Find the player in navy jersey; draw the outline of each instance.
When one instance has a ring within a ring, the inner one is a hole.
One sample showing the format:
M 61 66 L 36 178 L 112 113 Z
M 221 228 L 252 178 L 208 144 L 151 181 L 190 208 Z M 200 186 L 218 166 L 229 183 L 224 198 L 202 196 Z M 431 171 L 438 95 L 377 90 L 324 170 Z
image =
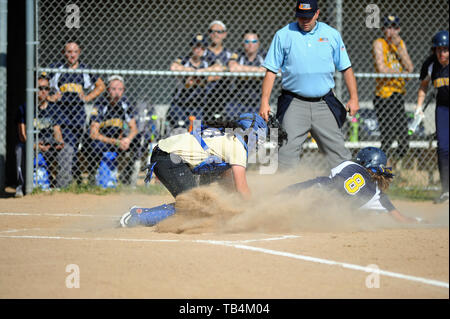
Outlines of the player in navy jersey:
M 170 107 L 167 117 L 171 127 L 177 126 L 179 121 L 187 122 L 190 115 L 194 116 L 198 119 L 201 119 L 203 115 L 205 98 L 205 87 L 207 83 L 207 77 L 201 76 L 190 76 L 186 77 L 181 77 Z M 197 34 L 190 43 L 191 51 L 190 55 L 178 58 L 171 64 L 170 71 L 194 71 L 198 72 L 217 71 L 217 68 L 211 68 L 204 56 L 206 50 L 207 42 L 203 35 Z
M 205 60 L 211 65 L 218 64 L 222 66 L 224 71 L 225 71 L 232 54 L 231 51 L 224 47 L 224 42 L 227 36 L 227 30 L 225 24 L 220 21 L 216 20 L 211 22 L 208 30 L 209 36 L 211 40 L 204 54 Z
M 412 218 L 402 215 L 394 206 L 389 199 L 385 192 L 388 188 L 394 175 L 392 173 L 390 167 L 386 167 L 387 159 L 385 154 L 381 149 L 373 147 L 366 147 L 359 151 L 356 157 L 355 161 L 345 161 L 336 167 L 332 169 L 329 177 L 320 177 L 290 186 L 280 193 L 296 193 L 300 191 L 314 186 L 328 189 L 339 193 L 344 199 L 348 200 L 355 209 L 362 210 L 388 213 L 399 222 L 420 222 L 421 218 Z
M 125 86 L 124 79 L 120 76 L 114 75 L 108 78 L 107 96 L 102 96 L 95 104 L 92 111 L 90 129 L 91 146 L 88 151 L 90 162 L 93 164 L 89 167 L 91 183 L 94 172 L 97 168 L 105 152 L 114 152 L 118 155 L 129 150 L 131 144 L 138 132 L 136 121 L 135 109 L 124 94 L 125 90 Z M 129 128 L 128 134 L 125 137 L 124 130 L 125 126 Z
M 48 166 L 51 165 L 55 158 L 57 151 L 61 150 L 64 146 L 60 128 L 54 119 L 56 109 L 54 104 L 46 101 L 50 91 L 49 80 L 46 74 L 42 73 L 38 79 L 38 106 L 34 110 L 33 125 L 35 129 L 39 131 L 38 136 L 38 145 L 39 151 L 43 156 Z M 16 197 L 22 197 L 24 193 L 25 146 L 27 138 L 26 129 L 26 105 L 20 105 L 18 111 L 16 120 L 19 140 L 15 147 L 16 159 L 16 168 L 17 176 Z M 51 175 L 50 180 L 51 186 L 55 186 Z
M 85 103 L 91 102 L 101 94 L 105 89 L 105 85 L 101 78 L 95 75 L 84 73 L 71 73 L 57 72 L 51 75 L 50 85 L 55 92 L 53 95 L 49 96 L 49 101 L 56 102 L 59 109 L 58 116 L 56 120 L 61 127 L 63 137 L 65 145 L 64 149 L 58 155 L 59 170 L 57 179 L 59 187 L 67 187 L 72 180 L 72 170 L 79 175 L 79 168 L 76 167 L 77 159 L 76 154 L 84 131 L 86 126 L 86 118 Z M 89 67 L 78 60 L 81 53 L 79 45 L 75 42 L 68 42 L 65 46 L 63 52 L 66 61 L 53 64 L 49 67 L 61 69 L 65 68 L 74 69 L 86 69 Z
M 436 203 L 441 203 L 448 202 L 449 198 L 449 31 L 440 31 L 432 38 L 432 48 L 433 54 L 425 60 L 422 66 L 420 76 L 420 86 L 418 92 L 418 96 L 416 110 L 416 116 L 423 113 L 422 106 L 431 80 L 436 93 L 436 104 L 435 117 L 436 133 L 438 146 L 437 148 L 438 162 L 442 191 L 441 195 L 433 201 Z
M 237 114 L 249 112 L 256 112 L 259 110 L 261 90 L 262 77 L 244 77 L 234 78 L 232 88 L 231 101 L 227 106 L 223 116 L 227 119 L 235 118 Z M 266 53 L 259 51 L 260 44 L 258 35 L 256 31 L 246 31 L 243 36 L 243 48 L 244 50 L 238 53 L 233 53 L 228 64 L 230 72 L 259 72 L 263 73 L 266 69 L 262 67 Z

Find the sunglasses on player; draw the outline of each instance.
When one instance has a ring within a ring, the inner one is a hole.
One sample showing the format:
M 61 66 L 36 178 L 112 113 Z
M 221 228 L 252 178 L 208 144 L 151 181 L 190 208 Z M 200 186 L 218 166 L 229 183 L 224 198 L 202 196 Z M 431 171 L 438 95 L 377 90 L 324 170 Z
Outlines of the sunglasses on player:
M 48 86 L 39 86 L 38 89 L 41 90 L 50 91 L 50 87 Z
M 250 40 L 246 39 L 245 41 L 244 39 L 244 44 L 248 44 L 251 43 L 255 44 L 259 42 L 257 39 Z

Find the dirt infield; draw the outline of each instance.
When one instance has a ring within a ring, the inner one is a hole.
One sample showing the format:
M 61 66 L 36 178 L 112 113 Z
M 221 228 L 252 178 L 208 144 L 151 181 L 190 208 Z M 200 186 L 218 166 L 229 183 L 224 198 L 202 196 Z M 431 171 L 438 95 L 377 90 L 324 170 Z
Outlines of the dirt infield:
M 449 298 L 449 247 L 448 206 L 421 202 L 393 201 L 404 214 L 423 217 L 431 222 L 427 225 L 404 226 L 380 223 L 377 227 L 362 227 L 361 222 L 348 227 L 332 227 L 338 219 L 322 223 L 325 227 L 312 227 L 318 218 L 300 220 L 285 207 L 276 211 L 284 222 L 280 223 L 275 214 L 265 214 L 263 208 L 255 206 L 245 217 L 232 210 L 233 216 L 224 222 L 224 212 L 215 224 L 205 223 L 209 216 L 200 216 L 204 222 L 189 226 L 184 222 L 162 224 L 161 228 L 138 227 L 130 229 L 116 228 L 119 216 L 132 205 L 152 206 L 173 201 L 170 196 L 151 196 L 140 194 L 117 194 L 104 196 L 81 194 L 56 193 L 28 196 L 21 199 L 7 198 L 0 201 L 0 298 Z M 67 277 L 79 274 L 79 288 L 67 288 Z M 366 272 L 368 265 L 377 265 L 379 272 Z M 200 201 L 217 200 L 203 194 Z M 69 265 L 77 265 L 79 272 L 72 271 Z M 265 223 L 271 227 L 255 227 Z

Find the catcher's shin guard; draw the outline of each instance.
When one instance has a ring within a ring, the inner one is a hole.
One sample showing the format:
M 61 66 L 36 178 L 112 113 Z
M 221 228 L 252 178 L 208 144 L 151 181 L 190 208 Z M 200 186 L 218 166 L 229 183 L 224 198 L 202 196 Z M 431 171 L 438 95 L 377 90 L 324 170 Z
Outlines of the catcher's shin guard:
M 162 220 L 169 217 L 175 213 L 175 209 L 174 204 L 163 204 L 163 205 L 151 208 L 146 208 L 134 206 L 130 209 L 130 211 L 124 214 L 120 220 L 121 227 L 133 227 L 139 225 L 149 226 L 153 226 Z

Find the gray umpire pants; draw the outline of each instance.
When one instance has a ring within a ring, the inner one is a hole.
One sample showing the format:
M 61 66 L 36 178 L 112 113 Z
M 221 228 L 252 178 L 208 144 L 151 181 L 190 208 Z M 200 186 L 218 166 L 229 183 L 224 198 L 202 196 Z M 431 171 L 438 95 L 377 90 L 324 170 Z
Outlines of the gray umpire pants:
M 331 168 L 332 168 L 347 160 L 351 160 L 352 156 L 350 151 L 345 146 L 345 141 L 344 136 L 326 102 L 322 100 L 318 102 L 309 102 L 294 98 L 283 116 L 282 126 L 286 131 L 288 135 L 288 142 L 282 145 L 279 150 L 279 167 L 281 171 L 294 168 L 300 163 L 300 157 L 302 146 L 306 139 L 309 131 L 316 141 L 320 151 L 324 153 Z

